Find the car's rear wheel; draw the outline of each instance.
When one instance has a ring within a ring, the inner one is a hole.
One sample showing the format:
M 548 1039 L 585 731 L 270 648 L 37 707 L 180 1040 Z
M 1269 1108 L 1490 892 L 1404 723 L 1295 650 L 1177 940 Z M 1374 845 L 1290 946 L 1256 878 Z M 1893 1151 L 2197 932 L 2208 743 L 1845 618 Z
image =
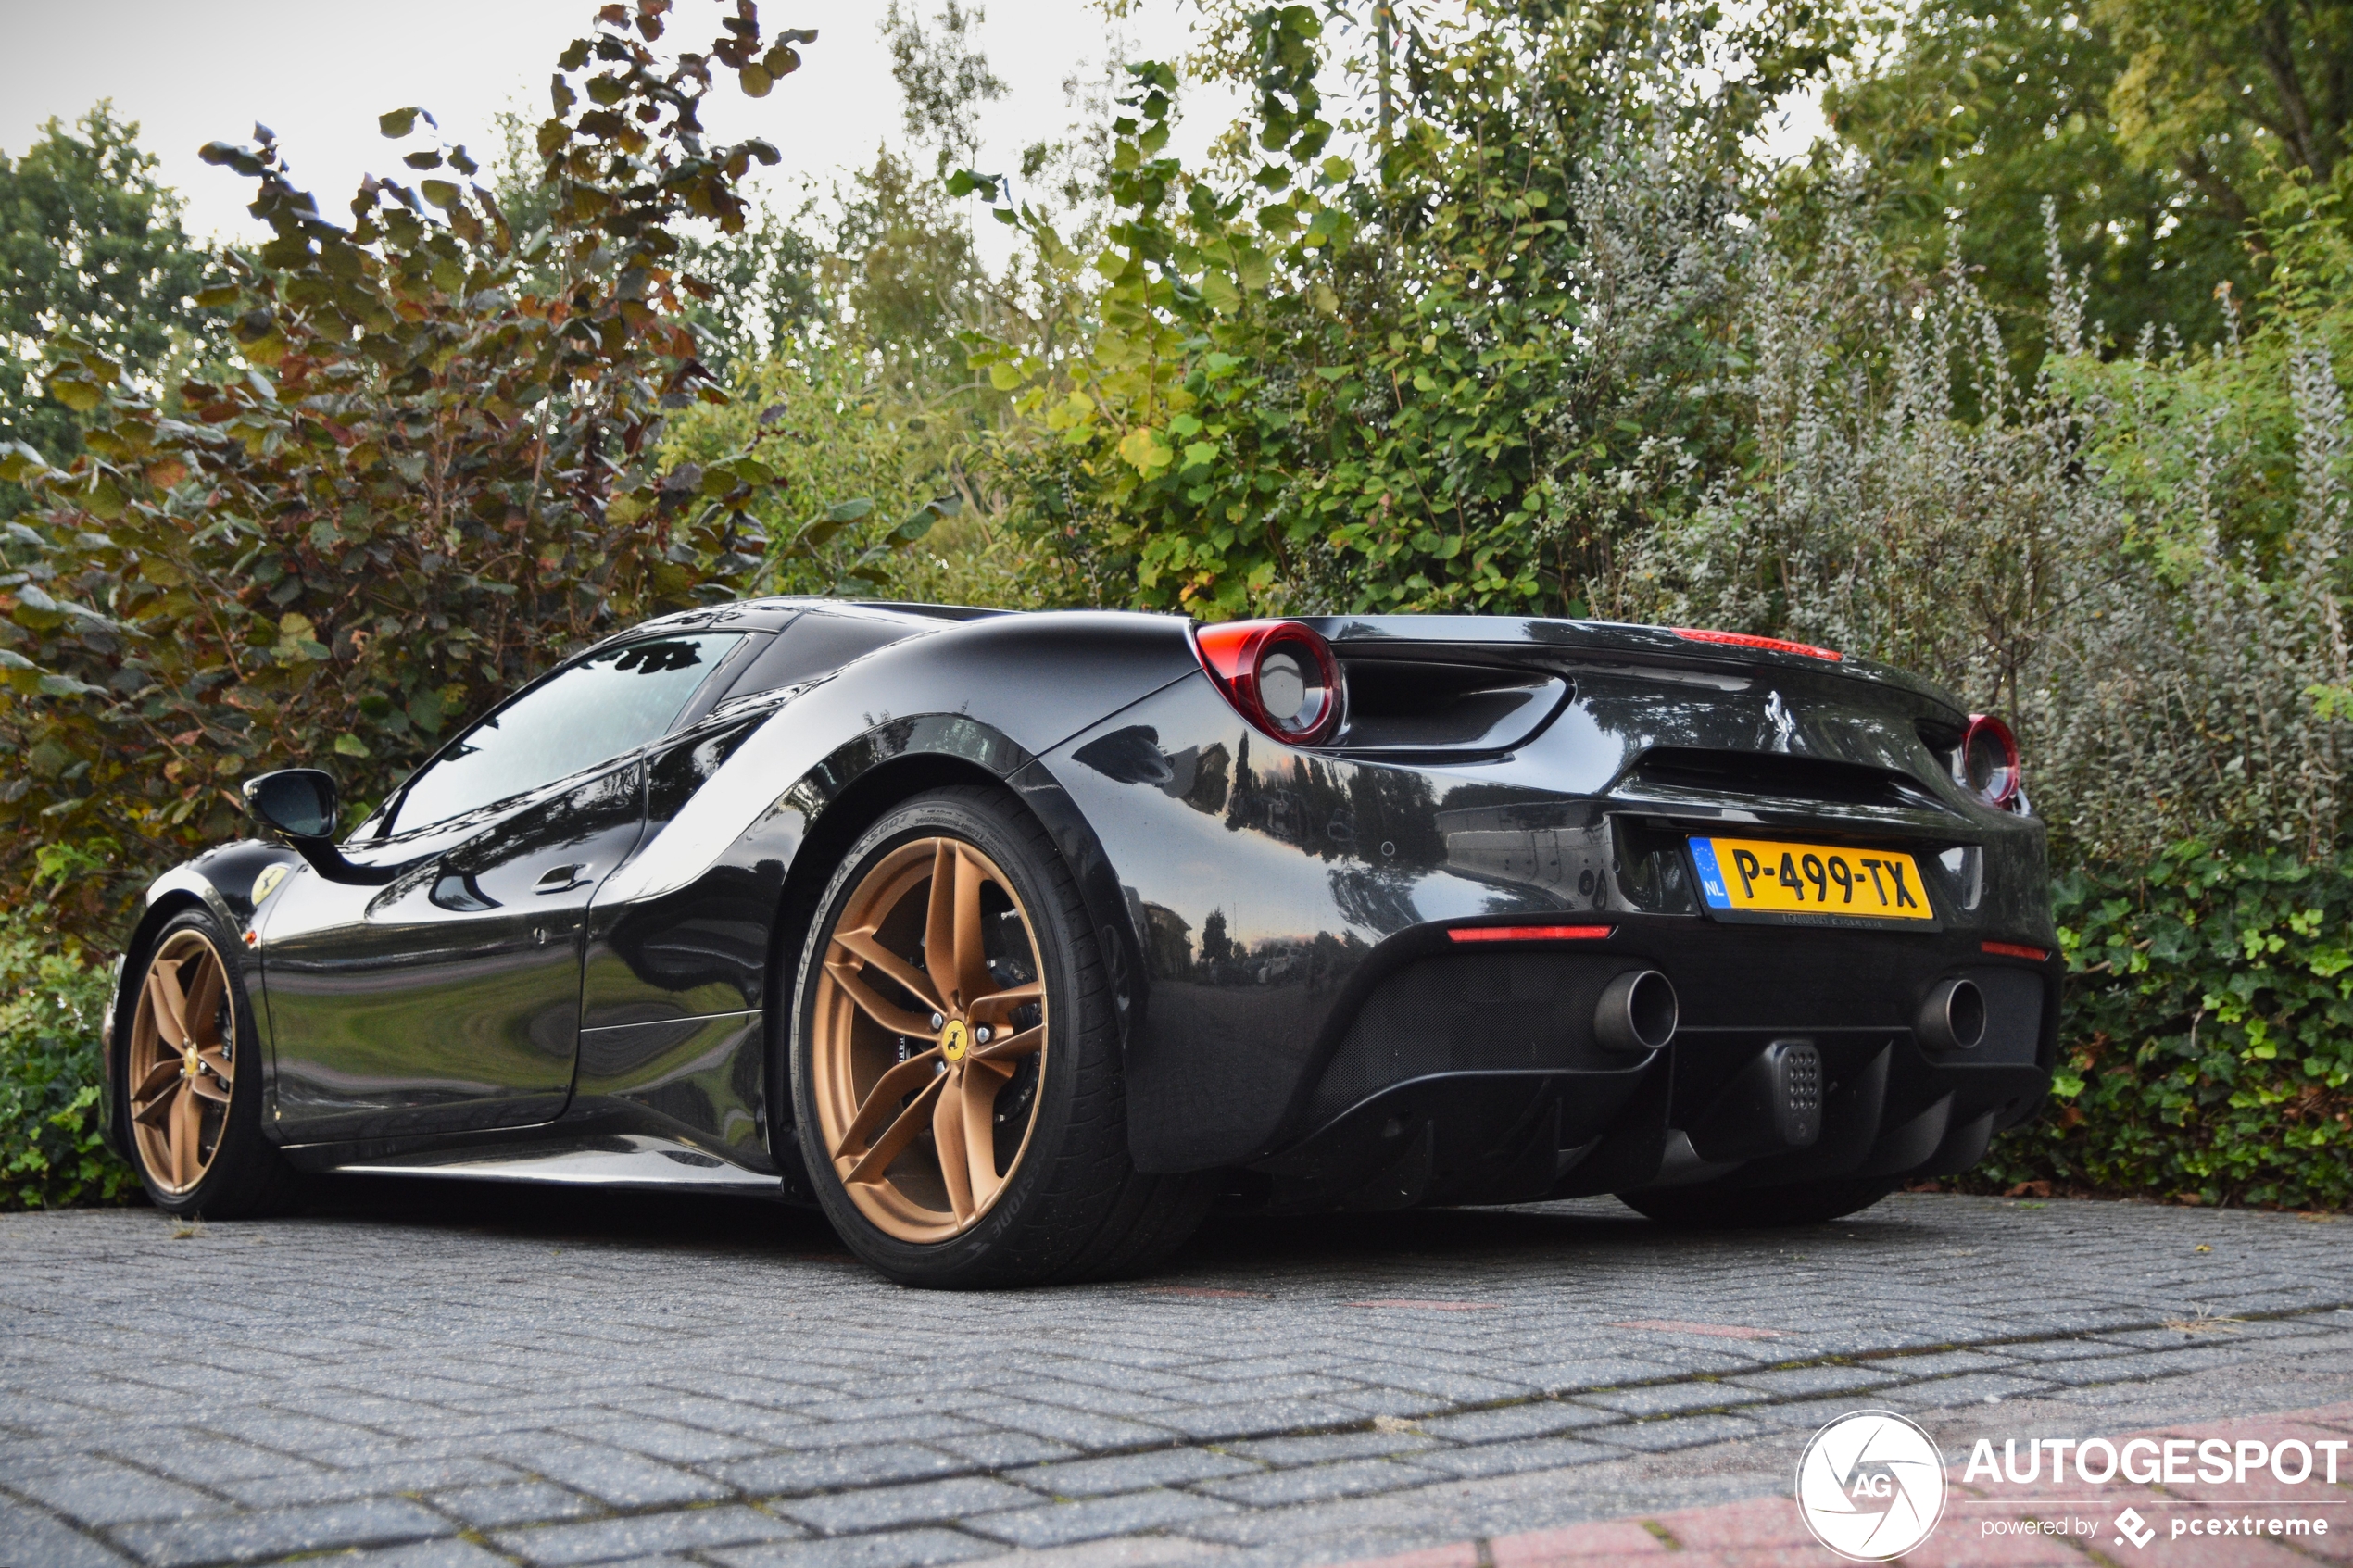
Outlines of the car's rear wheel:
M 234 948 L 211 915 L 193 909 L 175 917 L 161 929 L 145 960 L 120 1062 L 136 1167 L 151 1201 L 170 1213 L 227 1219 L 274 1211 L 290 1206 L 298 1195 L 298 1178 L 261 1132 L 259 1053 L 249 1002 Z
M 1654 1221 L 1684 1229 L 1754 1229 L 1812 1224 L 1842 1218 L 1867 1209 L 1895 1190 L 1899 1183 L 1886 1178 L 1851 1178 L 1735 1190 L 1711 1185 L 1619 1193 L 1619 1200 Z
M 885 1273 L 910 1285 L 950 1287 L 1024 1285 L 1134 1272 L 1173 1248 L 1197 1225 L 1213 1193 L 1202 1178 L 1144 1176 L 1130 1163 L 1112 998 L 1101 954 L 1073 881 L 1044 831 L 1005 791 L 963 785 L 927 794 L 895 808 L 860 837 L 823 896 L 799 969 L 791 1066 L 796 1127 L 819 1201 L 851 1248 Z

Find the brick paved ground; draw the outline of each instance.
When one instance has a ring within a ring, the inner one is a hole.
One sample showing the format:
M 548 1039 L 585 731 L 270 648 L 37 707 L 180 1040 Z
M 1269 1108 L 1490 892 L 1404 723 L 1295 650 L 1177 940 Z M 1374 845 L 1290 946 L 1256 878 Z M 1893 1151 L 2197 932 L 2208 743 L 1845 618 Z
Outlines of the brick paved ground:
M 180 1230 L 150 1210 L 0 1218 L 0 1566 L 255 1562 L 341 1549 L 399 1568 L 652 1561 L 742 1568 L 963 1562 L 1027 1549 L 1063 1565 L 1214 1558 L 1235 1568 L 1323 1563 L 1781 1495 L 1807 1434 L 1865 1403 L 1912 1412 L 1957 1455 L 1978 1435 L 2104 1434 L 2353 1400 L 2353 1223 L 2126 1206 L 1903 1196 L 1833 1227 L 1751 1237 L 1676 1237 L 1606 1202 L 1306 1223 L 1220 1222 L 1159 1278 L 1119 1286 L 962 1298 L 895 1290 L 854 1265 L 812 1216 L 736 1202 L 393 1183 L 346 1187 L 312 1218 Z

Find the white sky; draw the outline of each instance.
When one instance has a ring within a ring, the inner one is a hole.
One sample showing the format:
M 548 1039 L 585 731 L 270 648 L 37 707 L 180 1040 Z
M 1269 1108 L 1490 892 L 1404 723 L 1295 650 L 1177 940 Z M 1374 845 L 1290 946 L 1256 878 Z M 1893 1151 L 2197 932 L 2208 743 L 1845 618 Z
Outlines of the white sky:
M 594 15 L 595 0 L 401 0 L 398 5 L 327 0 L 0 0 L 0 150 L 21 153 L 51 115 L 71 121 L 101 97 L 112 98 L 118 118 L 140 122 L 142 144 L 161 157 L 163 179 L 183 196 L 193 234 L 241 238 L 259 229 L 244 210 L 250 183 L 195 157 L 208 140 L 244 141 L 257 120 L 271 126 L 323 214 L 337 219 L 362 172 L 405 172 L 375 125 L 378 113 L 416 103 L 434 113 L 446 135 L 485 157 L 494 148 L 489 118 L 510 105 L 539 118 L 555 56 Z M 791 208 L 805 178 L 825 189 L 833 173 L 869 159 L 879 143 L 900 138 L 900 104 L 878 29 L 885 0 L 762 0 L 763 28 L 818 27 L 802 68 L 762 101 L 747 100 L 730 84 L 714 93 L 706 121 L 719 136 L 763 135 L 781 149 L 783 165 L 762 175 L 772 204 Z M 993 69 L 1012 91 L 984 113 L 982 170 L 1014 172 L 1021 147 L 1063 134 L 1070 120 L 1063 82 L 1076 70 L 1097 75 L 1111 46 L 1110 26 L 1091 0 L 992 0 L 980 36 Z M 1175 57 L 1186 50 L 1191 9 L 1180 0 L 1145 0 L 1127 22 L 1124 58 Z M 1223 94 L 1190 98 L 1174 149 L 1189 160 L 1234 116 L 1236 100 Z M 679 0 L 666 42 L 698 48 L 713 34 L 723 7 L 710 0 Z M 1768 147 L 1780 157 L 1802 153 L 1821 123 L 1811 101 L 1796 104 Z M 1009 232 L 982 221 L 975 236 L 992 253 L 1009 245 Z
M 0 0 L 0 150 L 20 154 L 51 115 L 71 121 L 101 97 L 111 97 L 118 118 L 140 122 L 142 144 L 161 157 L 163 180 L 182 194 L 193 234 L 242 237 L 259 229 L 244 210 L 251 183 L 196 157 L 208 140 L 245 141 L 257 120 L 270 126 L 324 215 L 339 220 L 362 172 L 404 173 L 375 123 L 379 112 L 417 103 L 436 115 L 446 137 L 485 157 L 495 145 L 489 118 L 512 104 L 535 120 L 547 111 L 547 84 L 557 53 L 593 19 L 596 0 L 402 0 L 396 5 L 331 0 Z M 791 207 L 799 175 L 826 185 L 833 171 L 868 160 L 881 141 L 900 139 L 900 103 L 878 28 L 884 0 L 763 0 L 760 15 L 767 34 L 786 26 L 817 27 L 819 41 L 801 49 L 805 65 L 763 100 L 748 100 L 729 82 L 715 92 L 705 120 L 717 136 L 763 135 L 783 152 L 783 164 L 763 175 L 774 205 Z M 1098 74 L 1110 44 L 1109 25 L 1089 0 L 993 0 L 980 36 L 993 69 L 1012 91 L 984 113 L 982 170 L 1016 172 L 1021 147 L 1063 134 L 1070 120 L 1062 84 L 1075 69 Z M 1155 0 L 1126 24 L 1129 57 L 1174 57 L 1187 47 L 1189 12 L 1170 0 Z M 733 6 L 680 0 L 663 43 L 699 48 Z M 1233 112 L 1226 104 L 1202 103 L 1186 139 L 1203 144 Z M 1005 232 L 982 222 L 984 244 Z

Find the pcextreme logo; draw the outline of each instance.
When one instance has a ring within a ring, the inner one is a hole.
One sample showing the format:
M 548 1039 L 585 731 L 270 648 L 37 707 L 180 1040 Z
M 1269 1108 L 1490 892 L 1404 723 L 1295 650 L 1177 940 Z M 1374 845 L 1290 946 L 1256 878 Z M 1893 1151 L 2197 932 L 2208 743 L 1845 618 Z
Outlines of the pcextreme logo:
M 1802 1516 L 1818 1541 L 1834 1553 L 1853 1561 L 1881 1561 L 1913 1550 L 1934 1530 L 1945 1506 L 1946 1484 L 1942 1455 L 1925 1431 L 1907 1418 L 1891 1411 L 1866 1410 L 1837 1418 L 1816 1433 L 1798 1461 L 1796 1497 Z

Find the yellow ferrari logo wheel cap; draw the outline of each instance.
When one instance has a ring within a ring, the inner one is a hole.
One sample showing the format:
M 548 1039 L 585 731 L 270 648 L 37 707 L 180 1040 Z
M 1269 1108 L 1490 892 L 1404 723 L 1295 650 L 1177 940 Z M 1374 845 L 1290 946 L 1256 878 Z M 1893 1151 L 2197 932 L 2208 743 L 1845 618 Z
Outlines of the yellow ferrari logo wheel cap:
M 940 1049 L 945 1060 L 951 1062 L 963 1060 L 967 1054 L 971 1045 L 971 1035 L 967 1025 L 963 1020 L 952 1020 L 946 1024 L 940 1038 Z

